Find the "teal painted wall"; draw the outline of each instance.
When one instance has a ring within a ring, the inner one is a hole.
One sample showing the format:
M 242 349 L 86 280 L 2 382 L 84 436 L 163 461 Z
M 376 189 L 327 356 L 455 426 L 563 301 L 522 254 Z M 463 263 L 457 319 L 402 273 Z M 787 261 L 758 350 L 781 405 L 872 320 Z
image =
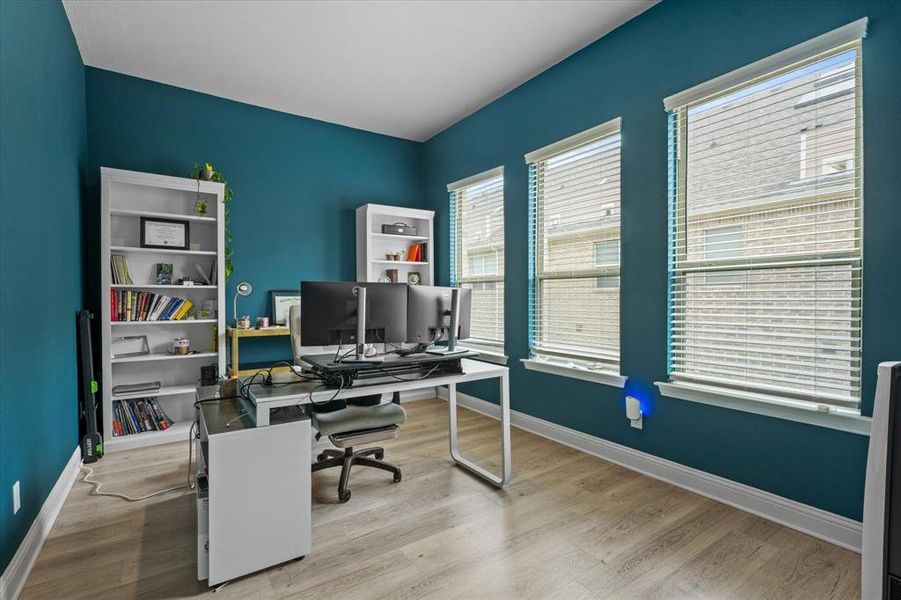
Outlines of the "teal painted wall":
M 268 290 L 297 288 L 302 279 L 355 279 L 355 207 L 369 202 L 409 206 L 420 206 L 420 158 L 421 144 L 261 108 L 99 69 L 87 68 L 89 209 L 96 212 L 99 201 L 99 167 L 104 166 L 187 177 L 192 164 L 208 160 L 224 173 L 235 190 L 231 221 L 235 270 L 228 292 L 229 317 L 234 284 L 245 279 L 254 285 L 254 295 L 239 299 L 239 314 L 268 315 Z M 288 338 L 272 340 L 251 340 L 242 345 L 242 360 L 267 360 L 291 357 Z M 88 272 L 96 269 L 96 248 L 86 264 Z
M 667 0 L 426 142 L 424 152 L 424 194 L 437 212 L 439 280 L 448 282 L 447 183 L 499 165 L 505 165 L 506 291 L 506 348 L 510 357 L 512 405 L 516 410 L 856 519 L 861 518 L 867 437 L 657 396 L 652 382 L 666 379 L 667 207 L 666 122 L 662 98 L 865 16 L 870 16 L 870 34 L 863 44 L 863 88 L 865 196 L 864 329 L 864 413 L 871 411 L 877 362 L 901 357 L 901 173 L 897 140 L 901 139 L 901 2 L 680 2 Z M 613 388 L 525 370 L 518 360 L 527 356 L 527 172 L 523 154 L 618 116 L 623 118 L 622 200 L 621 352 L 623 374 L 630 376 L 630 389 L 645 398 L 650 411 L 643 432 L 630 428 L 624 416 L 623 392 Z M 481 385 L 469 392 L 492 399 L 495 390 Z
M 353 209 L 366 201 L 433 208 L 438 211 L 439 279 L 448 281 L 446 183 L 501 164 L 506 165 L 506 332 L 514 409 L 847 516 L 860 519 L 866 440 L 860 436 L 660 397 L 651 384 L 666 377 L 666 124 L 661 98 L 863 16 L 871 17 L 870 35 L 864 43 L 865 211 L 864 412 L 871 410 L 876 362 L 901 355 L 901 245 L 897 232 L 901 217 L 901 169 L 897 169 L 901 88 L 901 4 L 886 2 L 679 2 L 668 0 L 452 127 L 423 145 L 277 112 L 82 66 L 63 8 L 56 2 L 0 2 L 0 122 L 2 126 L 0 301 L 3 335 L 0 344 L 0 567 L 5 568 L 77 442 L 75 332 L 73 315 L 82 303 L 82 268 L 89 291 L 98 279 L 96 236 L 100 165 L 184 176 L 193 163 L 208 159 L 227 174 L 236 190 L 233 218 L 236 282 L 247 278 L 257 287 L 253 296 L 241 300 L 240 313 L 266 314 L 268 289 L 294 287 L 302 279 L 354 278 Z M 517 360 L 527 356 L 527 191 L 524 153 L 614 117 L 623 116 L 622 370 L 630 379 L 630 390 L 646 397 L 651 412 L 642 433 L 627 427 L 620 390 L 524 370 Z M 289 350 L 283 341 L 247 349 L 248 360 L 283 357 Z M 14 480 L 22 481 L 23 510 L 12 518 L 10 488 Z M 35 312 L 33 298 L 18 294 L 20 281 L 43 299 L 40 318 L 22 319 Z M 16 382 L 27 379 L 32 387 L 26 401 L 17 397 Z M 468 391 L 490 398 L 495 390 L 482 386 Z M 85 297 L 96 310 L 97 297 Z
M 58 2 L 32 2 L 0 1 L 0 238 L 0 401 L 0 572 L 6 568 L 78 442 L 75 312 L 82 306 L 81 211 L 81 174 L 85 157 L 85 103 L 84 68 L 62 5 Z M 21 486 L 22 509 L 13 516 L 11 486 L 18 480 Z

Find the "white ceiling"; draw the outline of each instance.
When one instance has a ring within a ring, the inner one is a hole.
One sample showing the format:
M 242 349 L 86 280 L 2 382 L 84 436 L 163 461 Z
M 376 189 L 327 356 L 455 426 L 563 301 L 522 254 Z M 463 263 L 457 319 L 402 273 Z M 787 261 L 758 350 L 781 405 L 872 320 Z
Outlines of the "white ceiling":
M 175 1 L 63 0 L 84 64 L 281 111 L 417 141 L 427 139 L 652 6 L 658 0 L 544 1 L 281 1 Z

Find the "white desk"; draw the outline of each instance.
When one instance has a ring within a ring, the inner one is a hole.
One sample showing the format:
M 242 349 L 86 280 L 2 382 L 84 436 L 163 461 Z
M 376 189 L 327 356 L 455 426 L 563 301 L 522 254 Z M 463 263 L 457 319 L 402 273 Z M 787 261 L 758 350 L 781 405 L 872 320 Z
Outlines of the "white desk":
M 316 383 L 303 382 L 266 388 L 259 385 L 251 386 L 250 396 L 256 408 L 256 427 L 269 426 L 270 410 L 274 408 L 325 401 L 333 398 L 344 399 L 379 394 L 386 394 L 435 387 L 446 387 L 448 391 L 450 454 L 457 465 L 501 488 L 511 480 L 511 453 L 509 387 L 508 367 L 467 359 L 461 359 L 463 374 L 442 375 L 428 378 L 358 386 L 341 390 L 335 397 L 335 389 L 318 388 Z M 502 457 L 500 474 L 493 473 L 462 456 L 459 450 L 458 441 L 456 388 L 457 384 L 488 379 L 498 379 L 500 384 Z M 292 375 L 277 376 L 276 381 L 288 381 Z

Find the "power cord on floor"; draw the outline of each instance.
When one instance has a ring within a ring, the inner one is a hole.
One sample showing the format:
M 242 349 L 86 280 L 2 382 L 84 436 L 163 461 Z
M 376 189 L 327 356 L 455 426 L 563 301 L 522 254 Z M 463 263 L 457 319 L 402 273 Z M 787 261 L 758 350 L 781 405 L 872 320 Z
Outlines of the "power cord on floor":
M 150 493 L 143 496 L 133 497 L 122 493 L 102 491 L 103 482 L 92 480 L 93 473 L 93 469 L 82 465 L 81 469 L 84 475 L 81 481 L 93 485 L 91 495 L 115 497 L 131 502 L 138 502 L 167 493 L 179 490 L 187 489 L 188 485 L 184 484 Z
M 90 495 L 97 496 L 103 496 L 119 498 L 128 502 L 140 502 L 158 496 L 180 490 L 185 490 L 189 491 L 194 489 L 195 485 L 192 481 L 191 472 L 191 466 L 193 459 L 193 443 L 195 425 L 194 423 L 189 430 L 187 480 L 185 484 L 156 491 L 142 496 L 136 497 L 130 496 L 126 494 L 117 492 L 106 492 L 102 491 L 103 483 L 92 479 L 94 472 L 92 467 L 82 466 L 81 470 L 84 474 L 81 481 L 89 484 L 93 486 Z

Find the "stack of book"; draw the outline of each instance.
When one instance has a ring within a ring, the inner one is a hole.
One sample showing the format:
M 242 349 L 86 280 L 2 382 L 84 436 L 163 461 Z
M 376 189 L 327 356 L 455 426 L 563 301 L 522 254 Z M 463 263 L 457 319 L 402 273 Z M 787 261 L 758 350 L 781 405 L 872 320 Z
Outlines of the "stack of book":
M 161 408 L 155 398 L 144 398 L 142 399 L 120 400 L 113 400 L 113 435 L 117 437 L 151 431 L 162 431 L 171 427 L 174 423 Z
M 112 283 L 115 285 L 132 285 L 133 282 L 129 272 L 127 257 L 123 255 L 111 255 L 111 265 Z
M 193 306 L 192 302 L 186 298 L 172 297 L 147 291 L 111 290 L 111 321 L 158 321 L 181 320 L 187 315 Z
M 417 243 L 411 245 L 408 249 L 406 260 L 410 262 L 427 262 L 427 243 Z

